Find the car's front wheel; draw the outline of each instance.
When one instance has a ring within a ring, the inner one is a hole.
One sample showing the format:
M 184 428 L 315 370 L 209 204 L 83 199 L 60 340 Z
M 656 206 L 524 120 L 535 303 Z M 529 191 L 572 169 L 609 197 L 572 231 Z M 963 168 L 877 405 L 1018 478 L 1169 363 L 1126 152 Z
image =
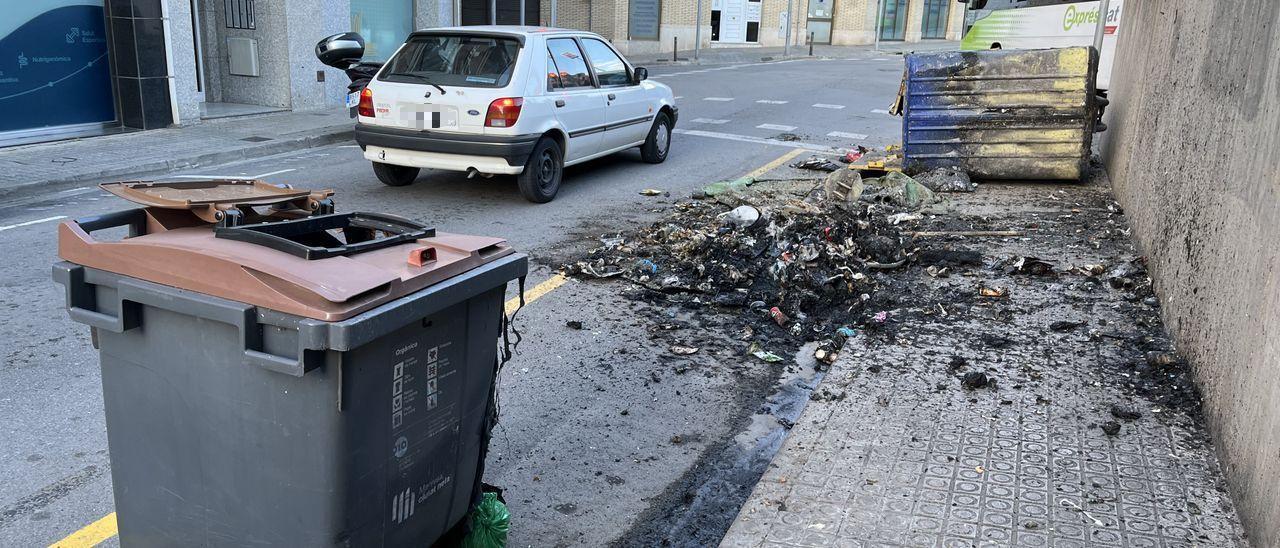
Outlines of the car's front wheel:
M 665 112 L 659 112 L 648 136 L 641 148 L 641 154 L 644 161 L 650 163 L 662 163 L 667 157 L 669 149 L 672 130 L 670 116 Z
M 563 153 L 558 143 L 553 139 L 544 137 L 536 144 L 523 172 L 516 177 L 521 194 L 528 200 L 537 203 L 543 203 L 550 202 L 557 195 L 563 173 Z
M 376 162 L 372 162 L 373 169 L 378 179 L 383 183 L 390 186 L 405 186 L 414 182 L 419 174 L 421 169 L 414 167 L 401 166 Z

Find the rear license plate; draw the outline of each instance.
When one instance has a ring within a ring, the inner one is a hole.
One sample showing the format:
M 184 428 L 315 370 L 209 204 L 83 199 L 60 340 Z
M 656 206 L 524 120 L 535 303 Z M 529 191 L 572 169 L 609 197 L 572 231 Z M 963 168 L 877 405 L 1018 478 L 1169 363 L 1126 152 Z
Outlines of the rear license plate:
M 348 108 L 352 107 L 356 107 L 359 103 L 360 96 L 360 92 L 352 92 L 348 94 L 346 100 L 346 105 Z
M 458 125 L 457 108 L 432 105 L 401 103 L 399 107 L 401 120 L 404 127 L 421 130 L 428 129 L 455 129 Z

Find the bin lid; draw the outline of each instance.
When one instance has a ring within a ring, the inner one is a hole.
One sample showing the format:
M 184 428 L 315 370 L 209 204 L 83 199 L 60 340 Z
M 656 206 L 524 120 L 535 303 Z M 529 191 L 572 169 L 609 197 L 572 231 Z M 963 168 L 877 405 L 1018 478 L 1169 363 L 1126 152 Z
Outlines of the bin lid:
M 132 181 L 101 183 L 100 188 L 119 197 L 147 207 L 188 210 L 207 222 L 214 222 L 220 218 L 215 212 L 249 206 L 260 206 L 280 204 L 291 202 L 293 206 L 304 211 L 316 211 L 318 203 L 332 196 L 333 190 L 315 191 L 268 183 L 258 179 L 219 179 L 215 180 L 145 181 Z
M 317 254 L 312 258 L 255 241 L 216 236 L 213 224 L 203 223 L 193 216 L 160 209 L 137 209 L 101 217 L 64 221 L 59 227 L 59 256 L 67 261 L 144 280 L 242 302 L 300 316 L 328 321 L 341 320 L 450 278 L 514 252 L 503 239 L 436 232 L 428 228 L 380 247 L 361 244 L 360 230 L 375 230 L 362 225 L 344 236 L 341 229 L 325 228 L 321 234 L 305 233 L 306 223 L 288 226 L 291 230 L 275 231 L 315 247 L 324 245 L 317 237 L 338 239 L 353 251 L 336 254 Z M 130 225 L 137 235 L 114 241 L 94 239 L 90 232 Z M 332 227 L 335 217 L 361 215 L 415 225 L 412 221 L 379 215 L 359 214 L 334 214 L 269 224 L 275 225 L 315 219 Z

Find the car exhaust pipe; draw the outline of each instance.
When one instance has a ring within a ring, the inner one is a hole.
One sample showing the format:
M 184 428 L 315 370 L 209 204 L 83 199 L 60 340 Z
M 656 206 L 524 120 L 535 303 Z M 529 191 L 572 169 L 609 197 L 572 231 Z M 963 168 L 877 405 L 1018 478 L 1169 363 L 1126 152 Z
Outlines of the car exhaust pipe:
M 467 170 L 467 179 L 469 179 L 473 178 L 477 175 L 480 174 L 478 170 L 477 169 L 473 167 L 469 167 Z

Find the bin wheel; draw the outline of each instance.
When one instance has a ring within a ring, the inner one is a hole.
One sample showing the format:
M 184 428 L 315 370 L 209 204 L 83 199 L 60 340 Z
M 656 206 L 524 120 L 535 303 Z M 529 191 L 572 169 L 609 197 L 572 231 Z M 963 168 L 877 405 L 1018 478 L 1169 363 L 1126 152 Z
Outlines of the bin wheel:
M 414 167 L 400 166 L 376 162 L 372 162 L 373 169 L 375 174 L 380 181 L 386 185 L 399 187 L 408 185 L 414 182 L 421 169 Z
M 546 203 L 552 201 L 558 192 L 563 173 L 563 158 L 560 146 L 554 139 L 544 137 L 536 144 L 522 173 L 517 176 L 517 180 L 520 192 L 527 200 L 537 203 Z

